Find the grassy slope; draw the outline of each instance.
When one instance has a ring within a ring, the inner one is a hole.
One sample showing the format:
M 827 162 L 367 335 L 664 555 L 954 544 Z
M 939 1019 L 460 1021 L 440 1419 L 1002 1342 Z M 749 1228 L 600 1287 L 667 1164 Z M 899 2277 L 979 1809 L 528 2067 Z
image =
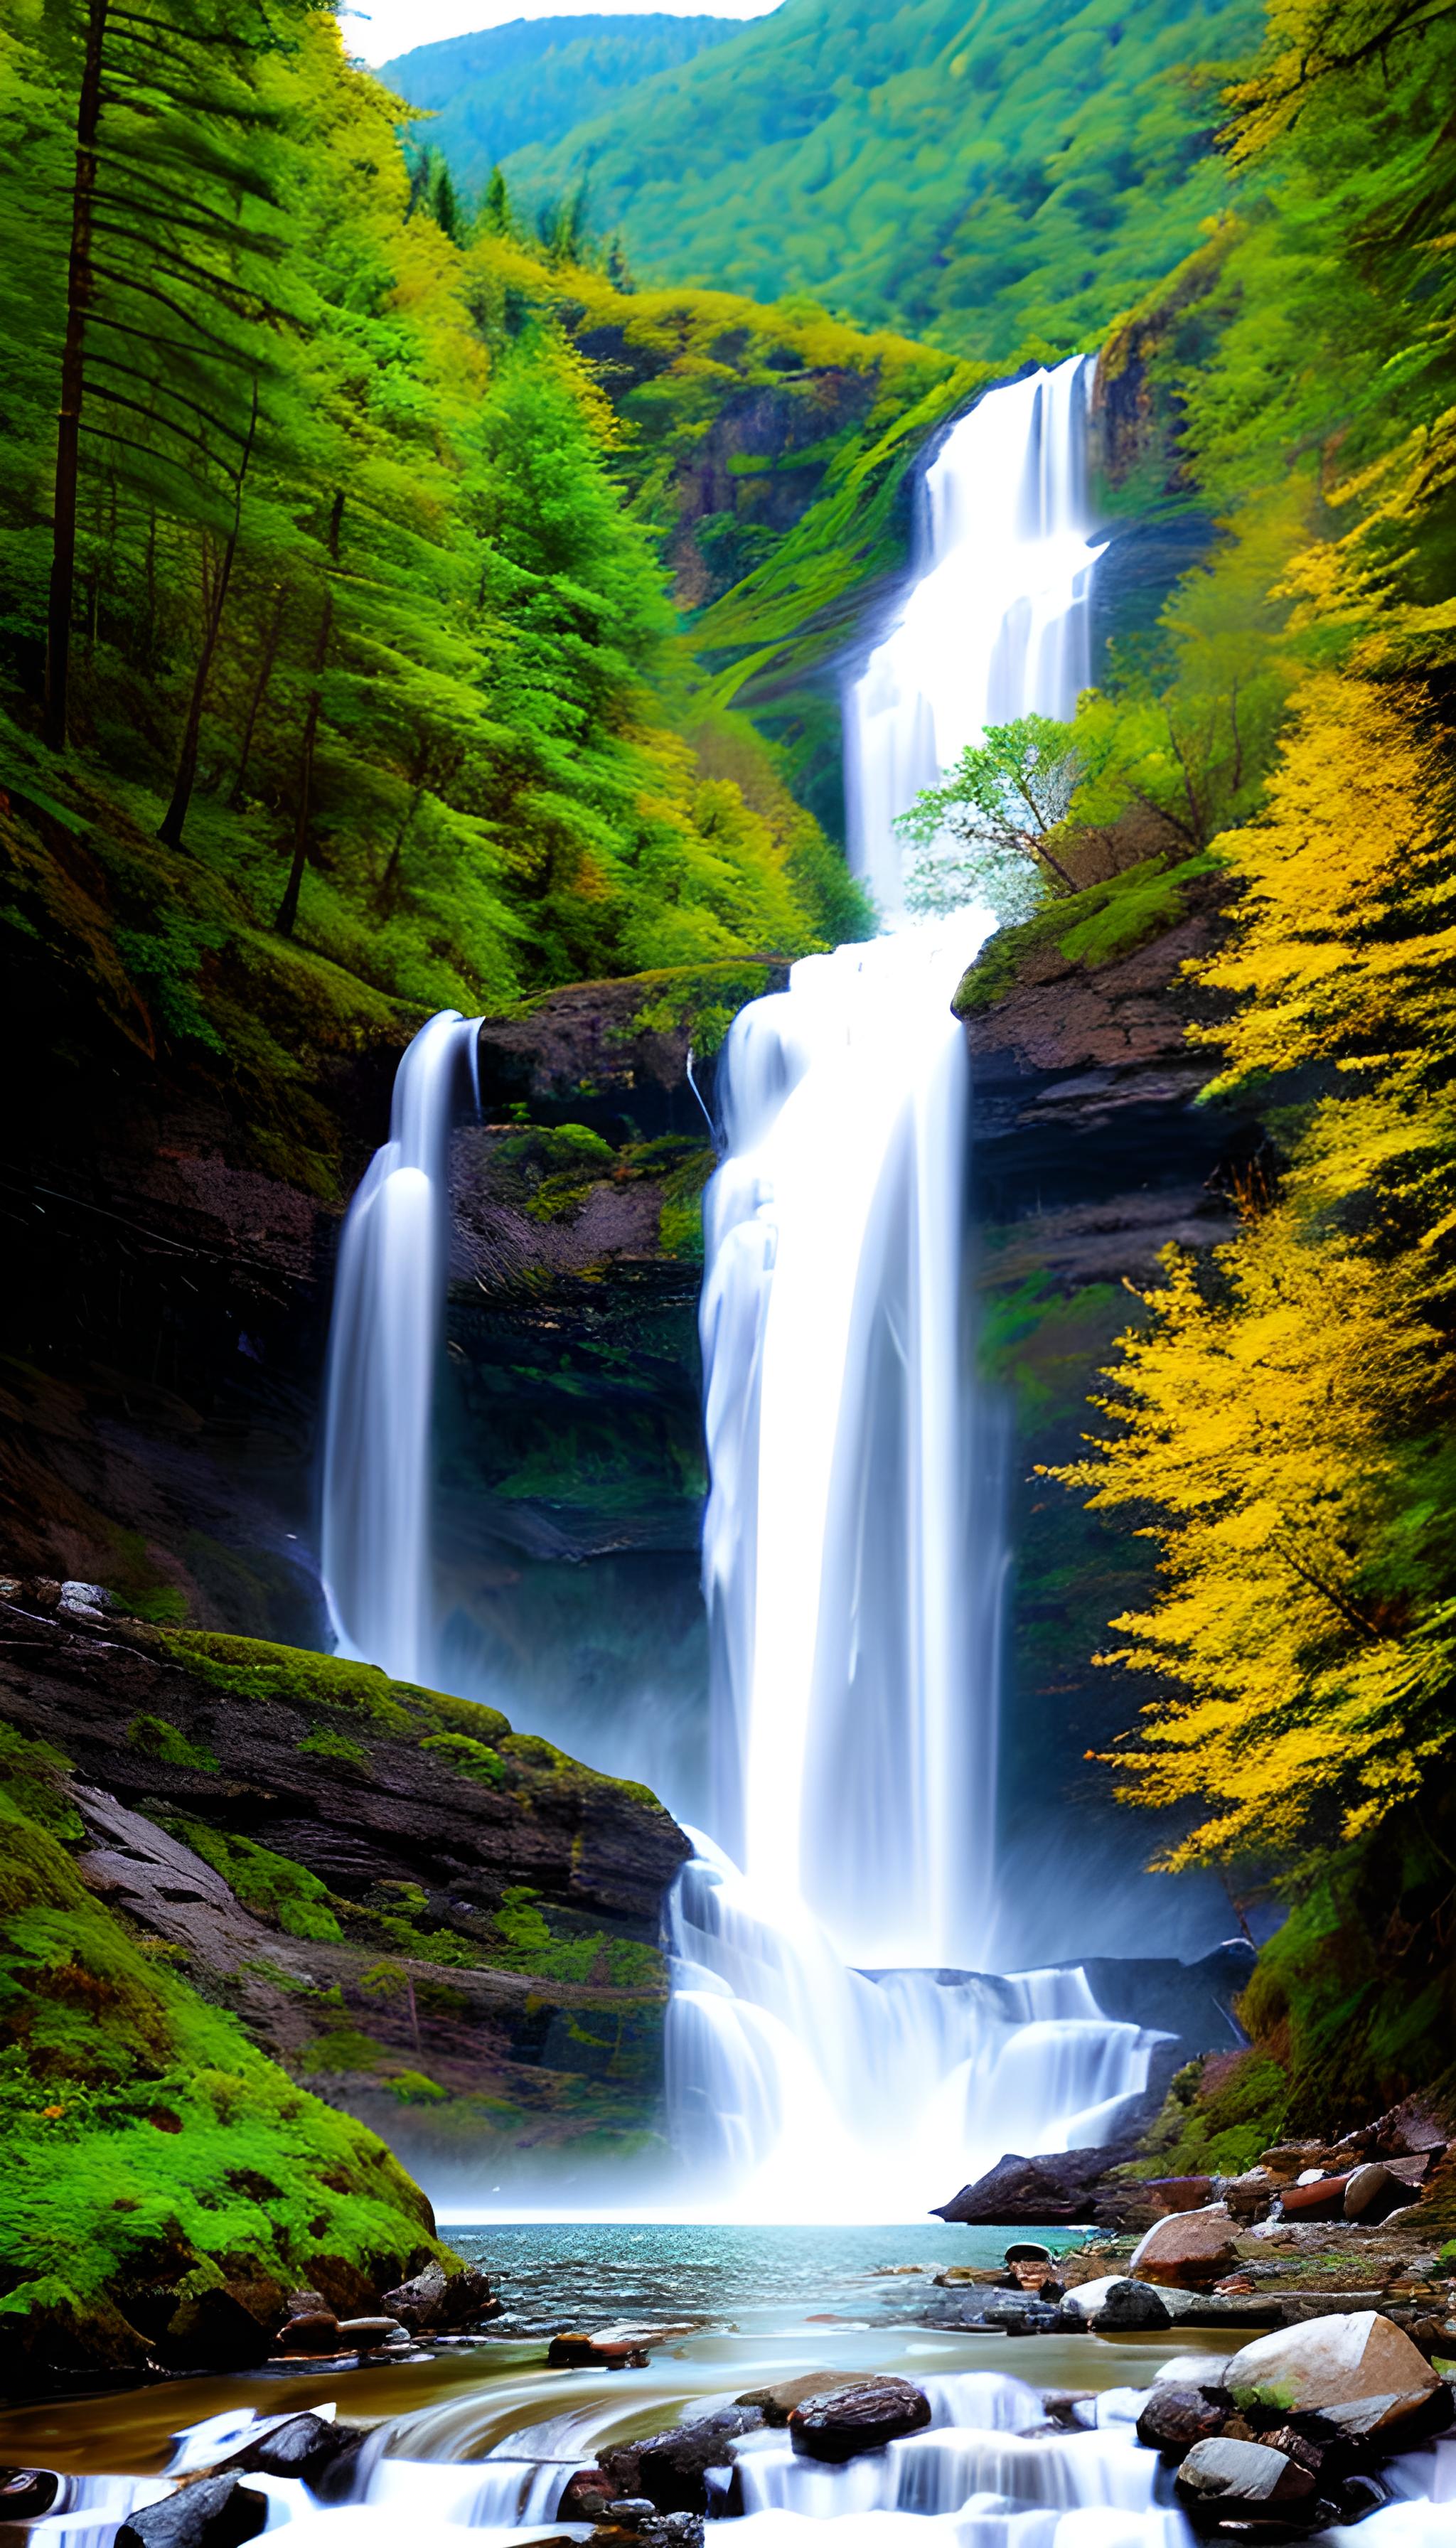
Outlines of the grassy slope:
M 793 0 L 727 46 L 656 79 L 552 147 L 523 151 L 509 165 L 511 180 L 532 196 L 551 196 L 585 172 L 597 227 L 621 226 L 629 253 L 647 274 L 716 279 L 762 297 L 804 291 L 826 294 L 869 325 L 891 324 L 964 351 L 1004 361 L 1037 336 L 1063 347 L 1085 341 L 1193 245 L 1200 223 L 1222 202 L 1226 178 L 1209 153 L 1218 90 L 1191 79 L 1188 66 L 1236 60 L 1255 39 L 1259 15 L 1249 0 L 983 0 L 980 7 L 917 0 L 881 11 L 863 0 Z
M 373 2133 L 309 2096 L 252 2046 L 235 2018 L 200 1998 L 155 1942 L 132 1932 L 88 1893 L 67 1851 L 83 1831 L 60 1785 L 66 1765 L 56 1753 L 0 1727 L 0 2136 L 6 2196 L 0 2228 L 0 2363 L 22 2380 L 28 2368 L 136 2368 L 153 2348 L 183 2360 L 194 2341 L 205 2358 L 243 2357 L 279 2316 L 289 2288 L 320 2281 L 346 2298 L 351 2278 L 378 2284 L 441 2255 L 427 2202 Z
M 641 17 L 573 16 L 515 23 L 419 46 L 385 64 L 377 75 L 385 85 L 435 120 L 415 132 L 448 156 L 456 180 L 477 188 L 489 177 L 493 164 L 525 145 L 551 143 L 578 122 L 604 110 L 618 93 L 741 32 L 737 21 L 704 16 L 684 18 L 644 13 Z

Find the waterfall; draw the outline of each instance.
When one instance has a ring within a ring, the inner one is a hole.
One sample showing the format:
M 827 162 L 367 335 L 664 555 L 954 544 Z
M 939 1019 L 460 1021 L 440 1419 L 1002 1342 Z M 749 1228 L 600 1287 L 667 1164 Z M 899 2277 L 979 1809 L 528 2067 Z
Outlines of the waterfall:
M 1088 604 L 1092 567 L 1102 550 L 1090 540 L 1085 480 L 1086 408 L 1094 365 L 1079 356 L 987 395 L 952 428 L 925 477 L 915 581 L 897 620 L 845 694 L 845 769 L 852 865 L 866 879 L 887 918 L 900 909 L 900 867 L 893 821 L 988 726 L 1034 711 L 1065 718 L 1090 676 Z
M 701 1324 L 711 1487 L 702 1549 L 711 1644 L 715 1836 L 680 1879 L 673 1911 L 668 2091 L 680 2148 L 703 2180 L 770 2217 L 892 2219 L 923 2208 L 1008 2148 L 1046 2149 L 1105 2139 L 1146 2083 L 1153 2038 L 1104 2020 L 1080 1972 L 984 1978 L 994 1943 L 998 1671 L 1005 1549 L 1000 1412 L 974 1376 L 967 1271 L 968 1056 L 950 999 L 991 917 L 970 910 L 795 963 L 787 991 L 755 1002 L 734 1021 L 718 1068 L 726 1154 L 707 1192 Z M 987 395 L 950 433 L 926 478 L 927 535 L 904 608 L 846 696 L 846 767 L 856 863 L 891 916 L 900 906 L 894 818 L 987 724 L 1032 711 L 1067 715 L 1087 675 L 1086 363 L 1076 360 Z
M 340 1243 L 326 1366 L 321 1543 L 321 1576 L 339 1652 L 410 1682 L 429 1682 L 433 1659 L 430 1440 L 434 1382 L 448 1267 L 448 1148 L 451 1124 L 464 1084 L 474 1088 L 479 1021 L 442 1011 L 418 1031 L 401 1059 L 393 1092 L 390 1139 L 377 1150 L 349 1208 Z

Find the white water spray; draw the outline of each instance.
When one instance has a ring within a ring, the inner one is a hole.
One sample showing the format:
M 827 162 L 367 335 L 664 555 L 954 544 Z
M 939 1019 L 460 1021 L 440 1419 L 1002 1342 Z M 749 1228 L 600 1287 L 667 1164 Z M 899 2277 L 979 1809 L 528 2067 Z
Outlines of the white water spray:
M 410 1683 L 430 1681 L 433 1661 L 430 1441 L 434 1383 L 448 1263 L 448 1145 L 452 1119 L 465 1085 L 473 1089 L 479 1023 L 443 1011 L 419 1030 L 401 1059 L 393 1093 L 390 1139 L 376 1152 L 350 1206 L 341 1239 L 330 1327 L 325 1397 L 321 1552 L 323 1584 L 339 1652 Z
M 701 1322 L 711 1490 L 704 1534 L 704 1582 L 711 1628 L 717 1833 L 744 1870 L 708 1846 L 680 1882 L 673 1915 L 675 1989 L 669 2024 L 669 2096 L 683 2153 L 757 2217 L 897 2219 L 921 2210 L 1009 2147 L 1042 2150 L 1104 2139 L 1146 2082 L 1153 2038 L 1103 2019 L 1080 1972 L 978 1979 L 993 1951 L 1000 1612 L 1006 1571 L 1000 1411 L 975 1379 L 967 1309 L 968 1058 L 950 999 L 991 920 L 969 911 L 795 964 L 787 992 L 754 1003 L 733 1024 L 719 1069 L 727 1155 L 708 1192 Z M 846 699 L 846 762 L 857 864 L 890 913 L 900 904 L 894 819 L 987 724 L 1031 711 L 1068 715 L 1087 671 L 1088 541 L 1082 455 L 1087 365 L 1075 361 L 989 395 L 953 430 L 928 475 L 928 553 L 900 617 Z

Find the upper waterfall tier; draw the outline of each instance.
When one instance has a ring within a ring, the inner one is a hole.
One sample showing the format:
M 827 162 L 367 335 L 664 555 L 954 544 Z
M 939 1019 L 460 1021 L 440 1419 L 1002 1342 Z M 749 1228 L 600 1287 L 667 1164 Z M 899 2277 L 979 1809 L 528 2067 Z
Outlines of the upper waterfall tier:
M 916 580 L 895 623 L 844 696 L 845 768 L 851 859 L 888 917 L 900 910 L 900 854 L 892 825 L 920 789 L 932 785 L 986 726 L 1032 712 L 1066 718 L 1089 678 L 1088 595 L 1091 570 L 1100 552 L 1091 542 L 1085 482 L 1086 408 L 1093 367 L 1089 358 L 1077 357 L 989 394 L 953 427 L 927 473 Z

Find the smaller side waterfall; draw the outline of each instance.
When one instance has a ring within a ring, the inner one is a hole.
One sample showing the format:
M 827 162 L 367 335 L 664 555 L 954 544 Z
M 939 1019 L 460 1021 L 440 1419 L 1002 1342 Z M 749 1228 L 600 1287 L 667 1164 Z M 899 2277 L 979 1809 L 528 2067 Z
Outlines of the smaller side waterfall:
M 394 1087 L 390 1138 L 375 1154 L 351 1203 L 340 1244 L 327 1357 L 322 1493 L 321 1562 L 324 1591 L 340 1654 L 377 1665 L 399 1680 L 422 1682 L 432 1677 L 433 1632 L 430 1534 L 430 1439 L 434 1382 L 448 1265 L 448 1150 L 451 1122 L 465 1086 L 475 1090 L 478 1022 L 449 1011 L 434 1016 L 416 1035 L 401 1059 Z

